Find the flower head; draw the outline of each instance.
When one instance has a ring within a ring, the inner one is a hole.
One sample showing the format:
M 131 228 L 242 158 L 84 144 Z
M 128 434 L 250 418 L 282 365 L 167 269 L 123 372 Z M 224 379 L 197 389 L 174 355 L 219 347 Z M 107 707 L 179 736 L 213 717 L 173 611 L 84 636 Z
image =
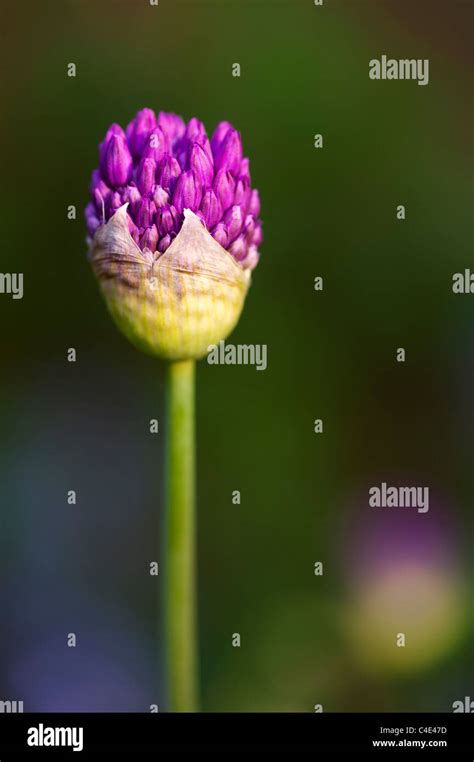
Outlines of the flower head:
M 184 220 L 184 210 L 188 209 L 196 214 L 214 239 L 234 257 L 244 269 L 253 269 L 259 260 L 258 247 L 262 239 L 258 191 L 251 189 L 248 159 L 243 158 L 241 136 L 229 122 L 220 122 L 209 142 L 204 125 L 195 118 L 187 124 L 177 115 L 161 112 L 157 118 L 150 108 L 141 109 L 124 131 L 117 123 L 110 126 L 100 147 L 100 167 L 92 174 L 91 193 L 92 199 L 86 209 L 86 221 L 90 239 L 107 222 L 123 204 L 128 204 L 126 219 L 131 236 L 140 249 L 164 253 L 181 230 Z
M 125 130 L 113 123 L 99 148 L 99 168 L 92 173 L 91 200 L 85 210 L 91 261 L 110 310 L 121 330 L 140 348 L 167 359 L 176 360 L 203 357 L 209 346 L 226 337 L 238 321 L 250 282 L 250 272 L 258 263 L 262 231 L 258 191 L 251 188 L 248 159 L 243 158 L 240 134 L 227 122 L 220 122 L 210 141 L 202 122 L 193 118 L 187 125 L 178 115 L 161 112 L 157 117 L 150 108 L 139 112 Z

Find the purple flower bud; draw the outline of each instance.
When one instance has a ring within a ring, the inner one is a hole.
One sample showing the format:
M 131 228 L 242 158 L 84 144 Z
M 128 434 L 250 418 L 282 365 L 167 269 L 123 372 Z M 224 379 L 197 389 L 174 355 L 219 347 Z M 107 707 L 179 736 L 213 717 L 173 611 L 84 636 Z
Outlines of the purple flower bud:
M 167 136 L 166 136 L 161 127 L 156 127 L 147 137 L 143 151 L 143 157 L 150 157 L 154 159 L 158 165 L 170 148 Z
M 98 189 L 95 189 L 92 194 L 94 201 L 94 206 L 96 213 L 102 216 L 105 214 L 105 203 L 106 199 L 102 195 Z
M 139 245 L 142 250 L 147 249 L 153 252 L 155 252 L 158 241 L 158 230 L 154 224 L 146 229 L 140 238 Z
M 125 139 L 118 135 L 114 134 L 109 140 L 105 154 L 103 170 L 104 178 L 107 183 L 114 188 L 125 185 L 128 183 L 132 176 L 133 164 L 132 158 Z
M 214 180 L 213 187 L 215 193 L 221 204 L 223 211 L 227 210 L 233 203 L 235 187 L 235 182 L 231 174 L 223 169 L 217 172 Z
M 159 184 L 164 188 L 172 192 L 174 189 L 177 179 L 181 173 L 181 168 L 177 159 L 167 154 L 162 160 L 159 178 Z
M 229 130 L 233 129 L 231 124 L 226 121 L 221 121 L 217 126 L 213 134 L 211 141 L 211 145 L 214 155 L 221 144 L 226 135 Z
M 153 196 L 153 200 L 158 210 L 168 204 L 169 200 L 169 195 L 167 191 L 161 186 L 158 185 L 154 187 Z
M 251 215 L 246 215 L 242 231 L 242 235 L 244 236 L 246 243 L 250 245 L 253 241 L 253 237 L 256 225 L 254 217 Z
M 137 113 L 136 117 L 131 121 L 126 130 L 126 134 L 130 151 L 134 157 L 140 157 L 142 153 L 146 140 L 149 134 L 156 126 L 156 119 L 154 111 L 148 108 L 145 108 Z
M 192 147 L 196 142 L 203 149 L 213 164 L 213 155 L 210 143 L 203 123 L 196 119 L 192 119 L 188 124 L 185 135 L 182 139 L 176 146 L 175 153 L 182 167 L 187 169 L 188 163 L 188 157 Z
M 95 188 L 92 193 L 97 213 L 100 218 L 104 217 L 107 201 L 109 196 L 112 191 L 101 181 Z
M 173 205 L 168 205 L 162 209 L 158 210 L 155 216 L 157 227 L 161 238 L 172 232 L 177 232 L 181 222 L 179 215 L 176 209 Z
M 201 146 L 201 148 L 205 151 L 207 156 L 208 156 L 213 168 L 213 176 L 214 174 L 214 157 L 212 151 L 211 144 L 209 143 L 209 139 L 206 134 L 206 137 L 205 137 L 196 141 L 197 144 Z
M 99 174 L 97 172 L 97 176 L 94 178 L 94 182 L 91 186 L 91 192 L 94 194 L 97 190 L 103 198 L 110 192 L 110 189 L 105 182 L 101 179 Z
M 214 158 L 212 150 L 211 145 L 207 136 L 208 135 L 203 135 L 197 137 L 194 142 L 198 144 L 204 150 L 210 161 L 213 167 L 214 165 Z
M 257 224 L 257 222 L 252 214 L 247 214 L 244 219 L 243 228 L 243 232 L 245 232 L 252 236 Z
M 214 191 L 209 189 L 204 194 L 201 204 L 201 211 L 207 228 L 212 229 L 218 222 L 221 218 L 222 214 L 222 207 Z
M 128 202 L 131 208 L 128 209 L 129 213 L 133 209 L 137 208 L 137 206 L 141 200 L 141 195 L 137 187 L 133 185 L 130 185 L 123 191 L 122 196 L 122 203 L 127 203 Z
M 105 159 L 109 142 L 114 135 L 117 135 L 126 140 L 125 134 L 121 126 L 115 123 L 113 123 L 108 130 L 102 142 L 99 147 L 99 163 L 102 170 L 104 169 L 105 165 Z
M 206 136 L 206 130 L 204 125 L 201 121 L 196 118 L 192 118 L 188 124 L 186 130 L 186 136 L 190 142 L 194 142 L 198 138 L 202 136 Z
M 137 171 L 136 180 L 138 189 L 142 195 L 148 194 L 155 183 L 156 163 L 153 158 L 143 158 L 141 161 Z
M 173 113 L 160 112 L 158 118 L 157 123 L 168 137 L 171 146 L 185 134 L 186 130 L 186 126 L 182 118 Z
M 105 208 L 107 218 L 109 218 L 119 209 L 122 204 L 122 200 L 120 194 L 116 192 L 110 192 L 108 196 L 106 201 Z
M 214 175 L 214 170 L 213 163 L 203 148 L 198 143 L 194 143 L 191 148 L 189 155 L 189 169 L 193 171 L 198 179 L 202 187 L 208 187 L 212 186 Z
M 247 178 L 250 185 L 250 180 L 249 159 L 247 158 L 243 158 L 240 166 L 239 175 L 242 178 Z
M 100 171 L 99 169 L 95 169 L 92 173 L 89 188 L 89 189 L 92 194 L 94 190 L 102 180 Z
M 176 145 L 174 152 L 175 156 L 180 168 L 180 171 L 186 171 L 188 164 L 188 159 L 190 148 L 190 144 L 188 139 L 185 137 L 180 139 Z
M 223 222 L 219 222 L 212 232 L 212 235 L 214 238 L 223 248 L 227 248 L 228 238 L 228 234 L 226 226 Z
M 227 227 L 228 231 L 228 240 L 230 244 L 233 240 L 237 237 L 241 230 L 242 226 L 242 211 L 239 205 L 234 205 L 228 210 L 224 216 L 224 221 Z
M 257 190 L 253 190 L 251 194 L 250 200 L 248 208 L 248 213 L 253 215 L 254 217 L 258 218 L 260 214 L 260 199 L 259 194 Z
M 247 210 L 250 198 L 250 188 L 248 180 L 245 178 L 240 178 L 237 182 L 235 188 L 233 203 L 241 206 L 243 214 L 245 214 Z
M 167 235 L 161 239 L 159 244 L 158 246 L 158 250 L 160 253 L 164 253 L 167 249 L 171 243 L 171 239 L 172 240 L 170 235 Z
M 255 268 L 258 263 L 259 259 L 259 253 L 257 248 L 255 245 L 251 245 L 248 249 L 247 256 L 240 262 L 241 266 L 245 269 L 247 268 L 251 270 Z
M 225 169 L 236 175 L 239 171 L 242 159 L 242 147 L 240 134 L 235 129 L 229 129 L 221 143 L 218 146 L 214 153 L 215 164 L 216 170 Z
M 202 188 L 193 171 L 188 171 L 179 176 L 173 195 L 173 203 L 180 215 L 187 207 L 194 212 L 199 208 L 202 192 Z
M 238 261 L 244 260 L 247 255 L 248 250 L 248 246 L 244 236 L 240 235 L 231 245 L 228 250 L 231 255 Z
M 85 208 L 85 215 L 86 223 L 89 235 L 92 237 L 97 229 L 101 224 L 96 212 L 95 205 L 90 201 Z
M 153 224 L 153 219 L 156 211 L 156 207 L 153 201 L 146 197 L 141 200 L 138 206 L 135 215 L 135 221 L 139 229 L 143 229 L 149 227 Z
M 263 240 L 263 235 L 262 226 L 261 224 L 257 224 L 254 230 L 252 238 L 252 244 L 255 248 L 256 247 L 260 246 Z

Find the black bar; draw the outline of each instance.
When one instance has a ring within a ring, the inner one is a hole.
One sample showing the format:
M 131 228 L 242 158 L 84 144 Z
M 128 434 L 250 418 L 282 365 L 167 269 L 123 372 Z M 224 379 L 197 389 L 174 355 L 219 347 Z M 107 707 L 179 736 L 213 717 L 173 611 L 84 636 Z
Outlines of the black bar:
M 376 756 L 416 753 L 420 759 L 474 759 L 474 718 L 472 714 L 438 713 L 377 713 L 267 714 L 263 713 L 181 714 L 162 713 L 126 714 L 4 714 L 0 716 L 0 761 L 5 762 L 12 759 L 50 759 L 54 758 L 93 759 L 114 753 L 120 756 L 131 752 L 139 760 L 156 759 L 156 752 L 161 749 L 188 749 L 201 746 L 220 748 L 282 747 L 289 752 L 291 748 L 302 747 L 315 750 L 348 752 L 352 750 Z M 33 742 L 42 742 L 41 746 L 27 745 L 28 738 Z M 70 746 L 49 746 L 49 741 Z M 80 753 L 73 753 L 74 745 Z

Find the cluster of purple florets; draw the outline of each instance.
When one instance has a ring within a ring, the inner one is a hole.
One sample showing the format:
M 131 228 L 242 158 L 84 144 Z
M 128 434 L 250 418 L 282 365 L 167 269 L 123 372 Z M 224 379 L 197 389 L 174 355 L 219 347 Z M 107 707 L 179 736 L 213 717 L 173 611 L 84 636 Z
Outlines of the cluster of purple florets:
M 93 172 L 91 187 L 92 201 L 87 205 L 85 214 L 89 235 L 93 236 L 97 229 L 108 221 L 123 204 L 128 203 L 127 216 L 130 233 L 141 250 L 164 253 L 181 229 L 185 209 L 189 209 L 197 215 L 217 242 L 222 246 L 244 267 L 254 268 L 258 261 L 258 248 L 262 240 L 259 193 L 251 188 L 248 158 L 243 158 L 240 134 L 227 122 L 219 123 L 210 141 L 202 123 L 194 117 L 187 125 L 178 115 L 162 112 L 156 117 L 153 110 L 146 108 L 139 112 L 124 131 L 118 124 L 112 124 L 100 146 L 99 168 Z

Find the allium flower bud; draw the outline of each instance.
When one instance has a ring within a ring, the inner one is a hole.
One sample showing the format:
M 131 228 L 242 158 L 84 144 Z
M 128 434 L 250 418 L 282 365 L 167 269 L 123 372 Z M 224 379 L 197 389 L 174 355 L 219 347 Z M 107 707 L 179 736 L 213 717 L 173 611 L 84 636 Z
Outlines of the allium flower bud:
M 161 127 L 157 127 L 152 130 L 146 139 L 143 151 L 143 157 L 152 157 L 158 166 L 169 149 L 169 139 L 164 133 Z
M 227 228 L 223 222 L 219 222 L 216 226 L 212 232 L 214 238 L 223 248 L 227 248 L 229 238 Z
M 250 191 L 249 181 L 245 178 L 240 178 L 237 183 L 235 189 L 233 201 L 233 205 L 238 205 L 242 208 L 242 212 L 244 215 L 247 209 L 250 197 Z
M 233 203 L 235 188 L 235 181 L 231 173 L 225 170 L 219 170 L 214 177 L 213 188 L 219 200 L 224 211 L 228 209 Z
M 121 135 L 113 134 L 108 141 L 104 159 L 104 180 L 113 188 L 126 185 L 131 178 L 133 168 L 133 164 L 131 155 L 125 139 Z
M 172 235 L 168 234 L 161 238 L 158 247 L 158 252 L 163 253 L 167 250 L 171 243 L 171 236 Z
M 182 173 L 178 179 L 173 196 L 173 203 L 179 213 L 183 212 L 185 208 L 194 209 L 199 208 L 202 195 L 202 185 L 199 179 L 193 171 Z
M 111 139 L 114 135 L 119 135 L 122 139 L 126 139 L 125 133 L 120 125 L 113 123 L 107 132 L 103 141 L 100 145 L 99 150 L 99 157 L 101 169 L 105 167 L 105 160 L 109 143 Z
M 243 260 L 247 254 L 247 246 L 244 235 L 240 235 L 238 238 L 233 241 L 229 248 L 229 251 L 236 260 L 239 261 Z
M 95 205 L 91 202 L 86 205 L 85 214 L 86 224 L 90 234 L 93 235 L 97 229 L 101 224 L 96 212 Z
M 170 360 L 197 359 L 205 355 L 209 346 L 225 338 L 238 321 L 250 282 L 250 273 L 258 261 L 262 232 L 258 191 L 251 189 L 248 159 L 243 159 L 240 135 L 228 122 L 220 122 L 210 143 L 202 122 L 194 118 L 186 125 L 179 116 L 161 111 L 157 119 L 152 109 L 142 109 L 124 131 L 116 123 L 110 127 L 99 149 L 99 169 L 93 172 L 91 186 L 92 199 L 85 211 L 91 262 L 111 312 L 118 325 L 133 343 L 148 352 Z
M 140 248 L 143 250 L 147 249 L 151 252 L 155 251 L 159 236 L 158 231 L 156 225 L 152 225 L 151 227 L 147 228 L 140 238 L 139 243 Z
M 182 118 L 172 113 L 160 112 L 157 121 L 158 125 L 162 128 L 163 132 L 169 136 L 171 146 L 185 134 L 186 130 L 186 125 Z
M 154 186 L 153 193 L 153 200 L 157 208 L 158 209 L 162 208 L 168 204 L 169 200 L 169 195 L 167 191 L 161 186 L 157 185 L 158 186 Z
M 196 118 L 192 118 L 188 124 L 185 131 L 186 136 L 189 140 L 193 141 L 202 136 L 207 137 L 207 136 L 204 124 Z
M 258 218 L 260 214 L 260 201 L 259 194 L 257 190 L 253 190 L 251 194 L 249 207 L 248 212 L 256 218 Z
M 252 242 L 253 246 L 257 249 L 262 244 L 263 240 L 263 233 L 262 226 L 261 224 L 257 224 L 255 228 L 255 230 L 252 237 Z M 258 260 L 258 251 L 257 253 L 257 262 Z
M 222 141 L 218 146 L 215 152 L 215 165 L 217 170 L 221 169 L 225 169 L 235 174 L 239 171 L 242 158 L 242 148 L 241 139 L 239 133 L 233 129 L 229 129 Z
M 133 213 L 134 217 L 137 210 L 142 199 L 142 197 L 136 186 L 129 186 L 122 194 L 122 203 L 129 203 L 129 214 Z
M 210 229 L 214 227 L 222 217 L 222 207 L 218 198 L 213 190 L 209 189 L 204 194 L 201 206 L 201 211 L 203 215 L 204 221 L 208 229 Z
M 141 161 L 137 171 L 137 178 L 136 180 L 138 189 L 142 195 L 147 194 L 151 191 L 155 183 L 156 163 L 153 158 L 143 158 Z
M 243 158 L 241 164 L 239 173 L 240 177 L 246 177 L 250 183 L 249 158 Z
M 242 219 L 242 211 L 240 205 L 234 205 L 227 211 L 224 217 L 224 221 L 227 227 L 228 235 L 230 242 L 234 240 L 238 235 L 242 227 L 243 220 Z
M 119 209 L 122 204 L 122 202 L 120 194 L 116 192 L 112 192 L 108 194 L 105 204 L 105 208 L 106 216 L 110 217 Z
M 214 169 L 213 162 L 204 149 L 198 143 L 194 143 L 191 148 L 189 156 L 189 169 L 193 171 L 195 175 L 198 179 L 200 184 L 203 188 L 212 186 L 214 175 Z
M 165 155 L 161 163 L 159 178 L 159 182 L 161 186 L 171 192 L 173 191 L 178 177 L 181 173 L 181 168 L 179 163 L 175 157 L 169 155 Z
M 126 133 L 128 144 L 131 152 L 134 157 L 141 157 L 145 143 L 150 133 L 156 127 L 156 118 L 153 110 L 146 108 L 136 114 L 138 115 L 130 123 L 127 128 Z
M 140 230 L 143 230 L 149 227 L 153 222 L 156 209 L 154 202 L 145 196 L 139 203 L 135 216 L 136 223 Z
M 167 205 L 159 210 L 156 215 L 156 221 L 157 227 L 162 237 L 167 235 L 172 232 L 177 232 L 181 225 L 180 216 L 174 206 L 170 205 Z

